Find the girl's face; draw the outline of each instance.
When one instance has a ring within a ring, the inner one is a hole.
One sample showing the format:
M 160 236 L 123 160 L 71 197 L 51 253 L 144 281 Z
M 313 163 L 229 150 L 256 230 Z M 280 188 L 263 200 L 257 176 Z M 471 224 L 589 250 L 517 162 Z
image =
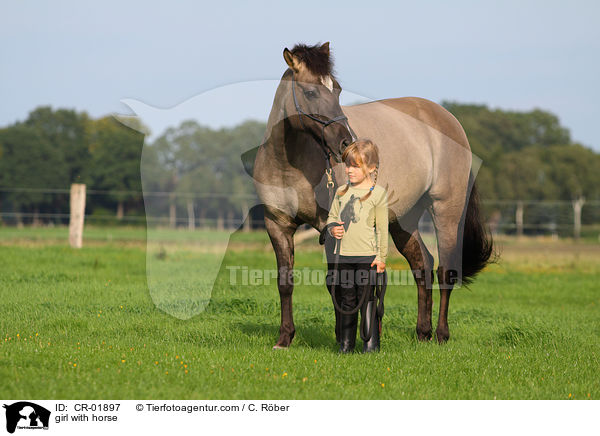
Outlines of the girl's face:
M 360 166 L 355 162 L 347 162 L 345 168 L 346 174 L 350 182 L 354 185 L 361 184 L 367 177 L 361 166 Z M 369 168 L 369 174 L 375 170 L 375 166 Z

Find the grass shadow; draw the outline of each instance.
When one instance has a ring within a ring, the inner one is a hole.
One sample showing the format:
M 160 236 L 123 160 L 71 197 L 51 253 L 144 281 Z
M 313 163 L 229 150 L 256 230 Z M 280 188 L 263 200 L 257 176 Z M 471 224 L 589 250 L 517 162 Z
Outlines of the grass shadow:
M 324 350 L 336 350 L 337 346 L 334 333 L 327 331 L 322 327 L 309 325 L 305 325 L 297 330 L 293 342 L 294 345 L 308 348 Z M 256 337 L 260 338 L 265 341 L 272 341 L 273 346 L 278 339 L 279 325 L 271 323 L 267 324 L 251 321 L 239 321 L 233 323 L 233 327 L 237 329 L 249 338 Z

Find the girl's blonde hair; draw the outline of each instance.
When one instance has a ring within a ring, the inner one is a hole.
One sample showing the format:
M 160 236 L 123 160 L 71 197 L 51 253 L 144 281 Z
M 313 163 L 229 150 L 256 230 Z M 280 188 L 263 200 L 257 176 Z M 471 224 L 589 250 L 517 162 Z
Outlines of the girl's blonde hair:
M 357 165 L 361 167 L 365 175 L 369 176 L 369 167 L 376 166 L 374 173 L 373 182 L 372 186 L 368 193 L 359 199 L 362 202 L 369 198 L 375 186 L 377 181 L 379 162 L 379 155 L 377 145 L 369 139 L 364 138 L 362 139 L 358 139 L 348 146 L 342 154 L 342 161 L 347 165 Z M 345 188 L 338 192 L 338 196 L 343 196 L 348 190 L 350 186 L 350 181 L 348 180 Z

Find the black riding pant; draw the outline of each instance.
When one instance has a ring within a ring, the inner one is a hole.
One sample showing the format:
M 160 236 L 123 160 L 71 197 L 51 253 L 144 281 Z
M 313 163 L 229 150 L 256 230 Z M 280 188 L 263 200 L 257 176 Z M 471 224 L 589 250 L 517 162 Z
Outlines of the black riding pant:
M 374 289 L 376 282 L 376 266 L 370 266 L 376 255 L 368 256 L 344 256 L 340 255 L 338 263 L 336 268 L 334 263 L 328 263 L 327 286 L 330 293 L 332 289 L 332 285 L 335 285 L 335 296 L 339 306 L 344 310 L 352 310 L 357 306 L 364 292 L 367 292 L 366 299 L 367 301 L 374 298 Z

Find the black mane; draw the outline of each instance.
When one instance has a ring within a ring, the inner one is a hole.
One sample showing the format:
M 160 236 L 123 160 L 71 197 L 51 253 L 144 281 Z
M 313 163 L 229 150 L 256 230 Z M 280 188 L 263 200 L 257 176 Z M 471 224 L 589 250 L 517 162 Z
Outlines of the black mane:
M 321 45 L 319 44 L 312 46 L 301 44 L 296 44 L 291 51 L 291 53 L 304 63 L 310 72 L 315 75 L 320 76 L 333 75 L 333 60 L 329 52 L 325 52 L 321 49 Z

